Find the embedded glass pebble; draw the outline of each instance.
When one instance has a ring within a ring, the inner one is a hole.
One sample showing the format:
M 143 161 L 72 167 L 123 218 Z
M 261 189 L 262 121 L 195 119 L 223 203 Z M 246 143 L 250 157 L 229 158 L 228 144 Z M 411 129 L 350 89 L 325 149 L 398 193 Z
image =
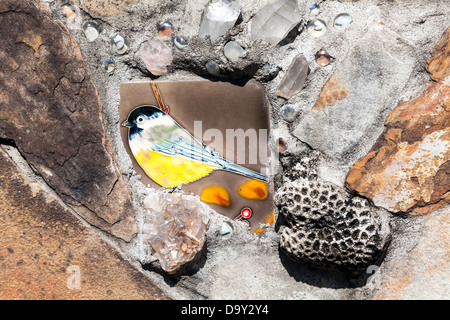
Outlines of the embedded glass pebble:
M 115 61 L 111 58 L 106 58 L 102 60 L 102 66 L 105 71 L 109 73 L 113 71 L 115 68 Z
M 219 231 L 221 238 L 225 240 L 231 238 L 233 232 L 233 228 L 231 224 L 229 222 L 225 221 L 222 225 Z
M 65 17 L 69 20 L 73 20 L 76 16 L 76 8 L 72 5 L 68 3 L 65 3 L 60 6 L 61 10 Z
M 318 20 L 314 20 L 308 23 L 307 27 L 307 31 L 311 36 L 316 37 L 320 37 L 324 35 L 327 30 L 327 28 L 325 23 L 323 20 L 317 19 Z
M 113 51 L 119 54 L 124 54 L 129 48 L 129 44 L 126 38 L 125 38 L 119 34 L 115 34 L 117 35 L 112 36 L 110 40 L 111 48 L 112 46 Z
M 348 28 L 352 22 L 352 18 L 349 14 L 345 13 L 341 13 L 336 16 L 334 22 L 334 27 L 338 30 L 343 30 Z
M 319 12 L 320 6 L 316 3 L 312 4 L 309 8 L 310 12 L 315 15 L 317 15 Z
M 206 63 L 205 67 L 208 72 L 213 75 L 220 75 L 220 69 L 217 63 L 213 62 L 214 61 L 210 61 Z
M 279 138 L 278 141 L 278 149 L 279 153 L 284 153 L 287 149 L 287 145 L 286 141 L 282 138 Z
M 316 53 L 315 58 L 316 63 L 320 66 L 324 67 L 330 64 L 332 57 L 323 49 L 322 49 Z
M 86 39 L 90 42 L 94 41 L 99 35 L 100 31 L 99 26 L 94 22 L 90 21 L 83 24 L 83 29 Z
M 229 41 L 224 47 L 224 54 L 228 60 L 235 62 L 238 61 L 240 56 L 244 53 L 244 50 L 237 42 L 233 41 Z
M 175 48 L 179 50 L 180 51 L 184 51 L 188 45 L 187 41 L 183 38 L 178 36 L 174 38 L 174 42 Z
M 163 22 L 165 23 L 160 24 L 157 29 L 158 29 L 158 34 L 163 37 L 169 37 L 172 35 L 173 31 L 173 27 L 172 23 L 168 22 Z
M 289 104 L 285 104 L 281 109 L 281 115 L 283 119 L 290 122 L 294 120 L 295 118 L 296 111 L 294 106 Z

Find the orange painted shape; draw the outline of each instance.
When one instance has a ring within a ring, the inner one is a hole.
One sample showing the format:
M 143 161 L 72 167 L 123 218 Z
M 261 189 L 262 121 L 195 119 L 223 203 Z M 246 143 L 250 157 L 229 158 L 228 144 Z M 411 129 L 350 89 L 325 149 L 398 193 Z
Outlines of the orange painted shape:
M 259 180 L 253 179 L 241 185 L 238 191 L 239 195 L 247 199 L 254 200 L 262 200 L 266 199 L 268 194 L 267 187 L 268 184 Z
M 228 191 L 223 187 L 221 186 L 215 185 L 217 186 L 211 186 L 205 187 L 202 191 L 200 198 L 203 202 L 211 203 L 219 205 L 223 207 L 229 207 L 230 205 L 230 199 Z
M 266 215 L 264 223 L 270 225 L 272 225 L 275 221 L 275 219 L 274 210 L 273 210 Z M 256 234 L 262 233 L 266 228 L 257 228 L 255 231 Z

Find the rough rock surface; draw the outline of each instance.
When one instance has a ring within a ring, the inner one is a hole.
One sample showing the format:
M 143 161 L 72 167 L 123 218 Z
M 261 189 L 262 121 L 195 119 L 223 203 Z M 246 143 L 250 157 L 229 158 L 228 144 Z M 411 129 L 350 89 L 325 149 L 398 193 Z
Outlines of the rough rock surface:
M 450 255 L 449 251 L 450 245 L 450 209 L 448 208 L 436 212 L 436 216 L 427 216 L 424 222 L 424 228 L 422 233 L 417 235 L 416 246 L 411 246 L 407 253 L 394 258 L 392 262 L 386 264 L 382 269 L 383 274 L 382 279 L 374 279 L 375 282 L 380 282 L 379 287 L 373 299 L 399 300 L 400 299 L 415 299 L 418 297 L 427 297 L 427 299 L 441 299 L 450 296 L 450 288 L 449 284 L 450 272 Z
M 347 271 L 365 270 L 369 266 L 374 263 L 387 246 L 389 239 L 389 225 L 379 217 L 376 209 L 369 204 L 367 200 L 357 197 L 351 197 L 343 190 L 331 184 L 311 179 L 301 178 L 293 181 L 285 182 L 277 191 L 275 202 L 287 221 L 287 226 L 280 231 L 280 245 L 292 258 L 302 261 L 310 262 L 319 266 L 332 267 Z
M 115 162 L 103 128 L 100 101 L 88 71 L 85 66 L 79 48 L 64 25 L 56 22 L 51 18 L 49 10 L 33 1 L 7 1 L 0 2 L 0 23 L 2 27 L 0 42 L 2 49 L 0 53 L 0 138 L 7 139 L 13 142 L 33 168 L 60 197 L 90 223 L 128 242 L 137 231 L 134 212 L 128 191 Z
M 385 129 L 375 144 L 367 155 L 356 162 L 349 171 L 346 181 L 347 187 L 370 199 L 377 205 L 394 212 L 403 212 L 408 211 L 412 214 L 427 214 L 445 206 L 450 203 L 450 47 L 450 29 L 448 29 L 435 47 L 433 57 L 429 60 L 427 69 L 431 74 L 432 81 L 428 84 L 423 93 L 407 102 L 401 102 L 397 108 L 389 115 L 385 123 Z
M 315 149 L 319 149 L 328 156 L 344 161 L 348 159 L 347 155 L 352 154 L 354 149 L 364 144 L 364 141 L 372 141 L 379 133 L 378 128 L 390 110 L 395 95 L 392 94 L 397 92 L 405 86 L 413 70 L 414 62 L 411 46 L 398 35 L 380 26 L 376 26 L 367 32 L 333 74 L 324 87 L 314 108 L 303 117 L 302 117 L 295 130 L 294 135 Z M 376 46 L 368 46 L 367 43 L 380 43 Z M 343 88 L 336 93 L 336 86 Z
M 47 300 L 76 299 L 171 299 L 165 293 L 118 252 L 114 246 L 103 240 L 101 236 L 73 214 L 71 209 L 61 202 L 58 197 L 49 192 L 36 177 L 25 175 L 4 150 L 0 148 L 0 299 L 43 299 Z

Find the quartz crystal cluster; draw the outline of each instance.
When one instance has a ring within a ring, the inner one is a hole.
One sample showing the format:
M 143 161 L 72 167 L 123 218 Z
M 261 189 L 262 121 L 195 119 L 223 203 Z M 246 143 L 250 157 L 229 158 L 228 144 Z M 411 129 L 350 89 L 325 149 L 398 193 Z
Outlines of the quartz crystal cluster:
M 251 36 L 252 40 L 261 39 L 273 45 L 276 45 L 287 36 L 287 35 L 302 19 L 296 0 L 280 0 L 276 2 L 268 4 L 259 11 L 257 13 L 251 21 Z
M 209 219 L 206 213 L 205 205 L 196 197 L 179 193 L 170 193 L 166 191 L 160 191 L 151 194 L 144 199 L 144 206 L 147 210 L 142 231 L 144 240 L 152 247 L 153 252 L 152 256 L 159 260 L 162 269 L 169 273 L 174 273 L 178 270 L 186 263 L 192 260 L 202 248 L 205 242 Z
M 226 33 L 236 22 L 240 14 L 240 0 L 211 0 L 204 10 L 199 33 L 198 39 L 201 43 L 208 34 L 213 44 L 218 38 Z

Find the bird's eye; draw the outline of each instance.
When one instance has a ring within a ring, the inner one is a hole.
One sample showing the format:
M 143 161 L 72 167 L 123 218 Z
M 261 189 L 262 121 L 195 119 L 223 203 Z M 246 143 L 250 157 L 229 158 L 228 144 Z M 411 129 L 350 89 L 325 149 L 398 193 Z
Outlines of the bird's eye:
M 144 122 L 144 117 L 142 116 L 138 116 L 136 120 L 138 124 L 140 124 Z

